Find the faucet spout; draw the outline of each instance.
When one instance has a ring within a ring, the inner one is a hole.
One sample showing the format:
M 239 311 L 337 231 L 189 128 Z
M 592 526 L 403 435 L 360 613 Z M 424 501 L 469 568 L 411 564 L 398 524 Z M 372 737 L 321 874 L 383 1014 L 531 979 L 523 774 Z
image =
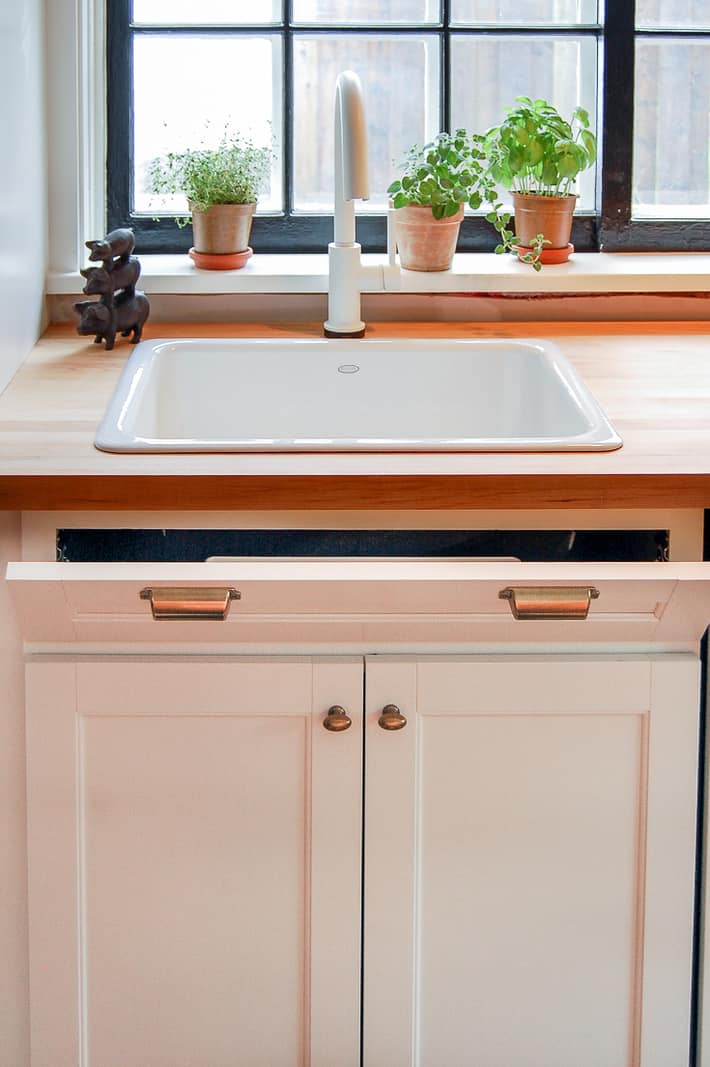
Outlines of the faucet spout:
M 335 152 L 334 240 L 337 245 L 355 242 L 354 199 L 368 200 L 369 196 L 367 168 L 367 142 L 365 114 L 360 80 L 352 70 L 340 73 L 336 82 L 334 128 Z
M 344 71 L 337 77 L 335 95 L 334 130 L 334 239 L 328 246 L 329 269 L 328 318 L 324 325 L 324 334 L 329 337 L 363 337 L 366 327 L 360 317 L 360 301 L 361 247 L 356 241 L 354 199 L 369 199 L 367 168 L 367 142 L 365 112 L 360 80 L 353 71 Z

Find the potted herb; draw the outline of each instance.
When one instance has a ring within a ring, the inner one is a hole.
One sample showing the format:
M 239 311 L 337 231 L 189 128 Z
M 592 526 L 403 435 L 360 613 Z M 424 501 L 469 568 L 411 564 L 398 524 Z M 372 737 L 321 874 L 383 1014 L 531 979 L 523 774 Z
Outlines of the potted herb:
M 197 266 L 209 269 L 230 269 L 243 266 L 252 253 L 249 243 L 252 219 L 256 206 L 257 196 L 268 180 L 273 154 L 270 146 L 256 145 L 251 139 L 226 131 L 216 148 L 203 147 L 170 153 L 152 161 L 148 168 L 147 183 L 150 192 L 159 195 L 181 193 L 186 197 L 192 218 L 194 243 L 190 253 Z M 178 225 L 185 225 L 188 218 L 177 218 Z
M 578 174 L 595 162 L 597 154 L 596 138 L 591 130 L 588 113 L 581 107 L 575 108 L 570 123 L 563 119 L 555 107 L 544 100 L 518 96 L 514 107 L 508 108 L 505 120 L 498 126 L 489 129 L 483 138 L 483 147 L 487 160 L 489 177 L 512 192 L 515 216 L 515 238 L 504 227 L 499 229 L 503 239 L 496 252 L 516 247 L 520 258 L 539 269 L 544 262 L 564 262 L 573 250 L 570 240 L 572 220 L 577 198 L 573 186 Z M 500 212 L 494 211 L 488 218 L 496 223 L 500 221 Z
M 403 269 L 424 271 L 442 271 L 450 268 L 466 203 L 476 211 L 485 200 L 494 205 L 497 212 L 496 223 L 502 228 L 505 224 L 494 181 L 489 177 L 482 147 L 482 137 L 458 128 L 453 134 L 441 132 L 429 143 L 421 147 L 415 146 L 404 156 L 402 176 L 389 186 L 388 193 L 392 199 L 394 234 Z

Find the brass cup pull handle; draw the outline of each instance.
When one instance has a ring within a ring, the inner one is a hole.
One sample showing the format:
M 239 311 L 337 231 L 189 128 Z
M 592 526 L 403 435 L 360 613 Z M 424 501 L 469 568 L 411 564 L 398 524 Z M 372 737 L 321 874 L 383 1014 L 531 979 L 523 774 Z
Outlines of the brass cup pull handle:
M 521 620 L 583 620 L 588 617 L 591 601 L 599 597 L 599 592 L 594 586 L 572 587 L 559 587 L 521 586 L 519 587 L 507 587 L 499 591 L 499 598 L 507 600 L 514 618 Z
M 241 599 L 241 593 L 232 587 L 169 587 L 153 588 L 147 587 L 139 592 L 140 599 L 150 601 L 153 618 L 157 620 L 195 620 L 222 621 L 227 618 L 232 601 Z
M 384 706 L 378 719 L 378 724 L 382 729 L 390 731 L 400 730 L 406 726 L 407 720 L 396 705 L 392 704 Z
M 326 730 L 333 732 L 341 732 L 350 728 L 352 721 L 342 706 L 338 705 L 332 705 L 329 709 L 323 721 L 323 725 Z

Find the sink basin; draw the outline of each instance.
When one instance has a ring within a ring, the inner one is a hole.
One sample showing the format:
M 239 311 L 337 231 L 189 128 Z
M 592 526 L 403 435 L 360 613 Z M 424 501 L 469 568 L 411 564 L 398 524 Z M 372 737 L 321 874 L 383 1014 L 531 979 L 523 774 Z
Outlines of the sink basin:
M 612 450 L 622 442 L 593 397 L 558 348 L 547 340 L 460 340 L 182 339 L 140 342 L 129 358 L 96 436 L 95 447 L 111 452 L 367 451 L 549 451 Z

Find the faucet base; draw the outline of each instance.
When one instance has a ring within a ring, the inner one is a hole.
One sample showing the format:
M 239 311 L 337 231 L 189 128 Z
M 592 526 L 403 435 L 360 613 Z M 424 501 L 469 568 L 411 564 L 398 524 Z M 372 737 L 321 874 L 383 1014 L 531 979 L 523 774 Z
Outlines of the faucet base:
M 324 324 L 323 331 L 325 338 L 333 338 L 356 339 L 363 338 L 365 334 L 365 325 L 363 324 L 361 328 L 356 330 L 344 331 L 335 328 L 331 329 L 326 322 Z
M 325 336 L 352 338 L 363 337 L 365 325 L 361 318 L 361 296 L 360 292 L 361 276 L 361 247 L 359 243 L 338 244 L 332 241 L 328 246 L 328 315 L 324 325 Z

